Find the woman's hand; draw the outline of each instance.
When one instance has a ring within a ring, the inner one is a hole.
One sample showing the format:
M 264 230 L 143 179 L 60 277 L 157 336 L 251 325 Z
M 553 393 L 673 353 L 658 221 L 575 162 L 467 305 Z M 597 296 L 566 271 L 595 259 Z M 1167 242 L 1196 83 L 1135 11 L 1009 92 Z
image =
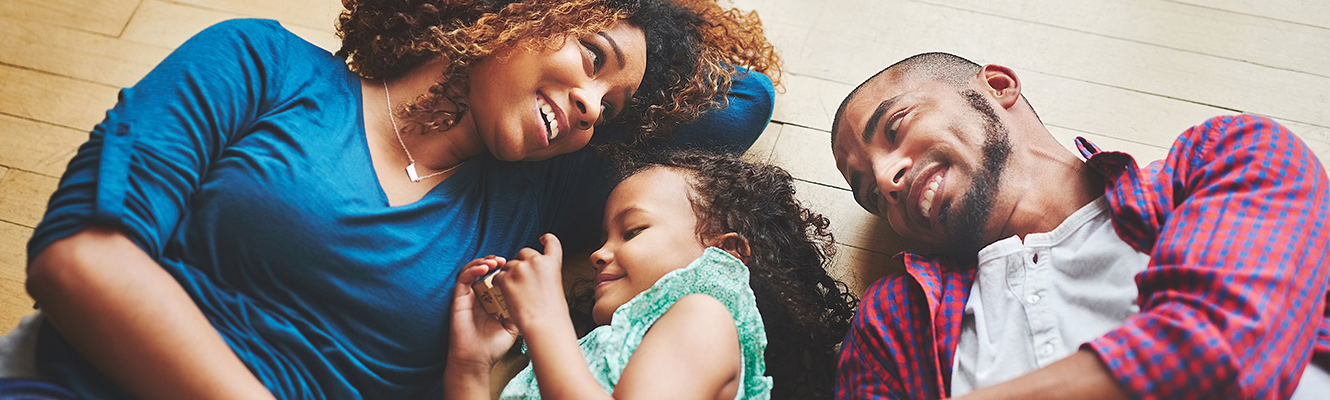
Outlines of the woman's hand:
M 503 271 L 495 277 L 496 284 L 502 289 L 513 321 L 522 332 L 545 332 L 551 329 L 572 328 L 563 287 L 561 266 L 563 254 L 560 242 L 554 234 L 545 234 L 540 239 L 546 250 L 542 253 L 530 248 L 523 248 L 514 259 L 507 262 L 503 267 Z

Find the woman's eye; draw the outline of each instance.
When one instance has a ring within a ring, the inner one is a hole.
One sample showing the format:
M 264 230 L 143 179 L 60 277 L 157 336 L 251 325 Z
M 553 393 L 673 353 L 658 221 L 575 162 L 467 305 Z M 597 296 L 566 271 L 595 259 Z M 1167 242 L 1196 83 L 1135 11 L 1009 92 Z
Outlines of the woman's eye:
M 604 53 L 599 48 L 587 41 L 582 41 L 581 43 L 591 61 L 593 68 L 593 73 L 599 73 L 604 64 Z
M 625 232 L 623 236 L 623 240 L 627 241 L 639 235 L 645 228 L 635 228 L 629 230 Z

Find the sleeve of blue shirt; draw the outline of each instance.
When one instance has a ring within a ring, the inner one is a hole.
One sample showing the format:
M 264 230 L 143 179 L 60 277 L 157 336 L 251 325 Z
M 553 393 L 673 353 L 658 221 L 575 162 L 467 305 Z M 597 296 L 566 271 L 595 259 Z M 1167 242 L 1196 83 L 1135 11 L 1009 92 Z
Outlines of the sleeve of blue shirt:
M 246 52 L 272 51 L 273 43 L 251 40 L 246 31 L 279 29 L 274 21 L 228 21 L 206 29 L 182 45 L 135 86 L 121 90 L 118 103 L 92 131 L 89 140 L 77 150 L 48 206 L 47 212 L 27 246 L 31 258 L 54 242 L 94 224 L 117 227 L 154 258 L 161 256 L 163 244 L 187 210 L 191 199 L 210 163 L 233 138 L 231 132 L 242 132 L 262 106 L 257 100 L 270 83 L 264 67 L 253 63 L 256 57 L 239 57 Z

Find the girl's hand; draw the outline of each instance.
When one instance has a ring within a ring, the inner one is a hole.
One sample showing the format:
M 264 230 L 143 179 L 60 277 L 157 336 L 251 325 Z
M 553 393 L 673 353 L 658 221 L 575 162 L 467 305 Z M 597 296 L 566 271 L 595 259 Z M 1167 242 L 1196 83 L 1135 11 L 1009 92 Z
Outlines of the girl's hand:
M 493 366 L 513 344 L 518 333 L 515 325 L 510 321 L 501 321 L 485 312 L 471 285 L 491 269 L 505 264 L 504 258 L 491 255 L 484 258 L 473 260 L 464 267 L 460 273 L 455 287 L 447 369 L 461 368 L 487 374 Z
M 561 244 L 554 234 L 545 234 L 540 238 L 545 247 L 544 253 L 528 248 L 521 249 L 515 259 L 504 264 L 504 270 L 495 277 L 496 284 L 502 289 L 509 308 L 509 312 L 518 328 L 523 332 L 546 332 L 552 329 L 559 329 L 566 325 L 571 331 L 571 322 L 564 292 L 561 272 L 562 252 Z

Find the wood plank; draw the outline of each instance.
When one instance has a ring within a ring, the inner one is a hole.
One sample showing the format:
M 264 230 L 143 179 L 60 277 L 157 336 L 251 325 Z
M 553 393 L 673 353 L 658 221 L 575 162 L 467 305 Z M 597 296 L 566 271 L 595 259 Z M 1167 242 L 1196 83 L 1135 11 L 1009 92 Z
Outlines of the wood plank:
M 7 0 L 0 3 L 0 15 L 19 20 L 52 24 L 100 34 L 112 37 L 119 35 L 141 0 Z
M 156 47 L 47 24 L 0 18 L 0 63 L 12 65 L 117 87 L 130 87 L 170 53 L 170 49 Z
M 118 91 L 116 88 L 24 69 L 0 65 L 0 93 L 5 93 L 0 98 L 0 113 L 30 119 L 83 131 L 90 131 L 94 125 L 104 119 L 105 111 L 115 105 Z
M 1167 0 L 1204 7 L 1263 17 L 1277 20 L 1294 22 L 1324 28 L 1330 29 L 1330 3 L 1317 0 L 1281 0 L 1256 2 L 1245 0 Z
M 14 328 L 22 317 L 32 314 L 34 302 L 27 293 L 25 287 L 27 258 L 26 251 L 26 244 L 32 233 L 31 228 L 4 222 L 0 222 L 0 332 L 8 332 Z
M 59 179 L 14 169 L 10 169 L 0 181 L 0 220 L 25 227 L 34 228 L 40 220 L 46 209 L 47 202 L 58 185 Z
M 1110 0 L 1056 1 L 1039 2 L 1035 7 L 1027 0 L 949 0 L 944 2 L 925 1 L 936 5 L 985 13 L 1033 24 L 1045 25 L 1148 44 L 1188 52 L 1194 52 L 1239 61 L 1330 77 L 1330 51 L 1309 51 L 1309 49 L 1330 49 L 1330 32 L 1326 29 L 1193 5 L 1166 1 L 1142 1 L 1126 2 Z
M 830 220 L 830 229 L 837 243 L 859 248 L 893 255 L 905 249 L 905 240 L 895 233 L 886 220 L 870 214 L 855 203 L 849 191 L 796 180 L 796 189 L 801 203 L 812 211 L 822 214 Z
M 858 83 L 850 84 L 831 81 L 792 72 L 788 72 L 781 78 L 786 92 L 777 94 L 773 112 L 772 121 L 807 127 L 820 130 L 829 131 L 834 114 L 841 102 Z
M 0 165 L 32 172 L 54 178 L 60 177 L 79 146 L 89 138 L 87 132 L 12 117 L 0 114 L 0 130 L 3 134 L 5 145 L 0 146 Z
M 206 28 L 220 22 L 231 19 L 268 16 L 256 14 L 245 14 L 201 8 L 184 4 L 170 3 L 154 0 L 144 0 L 138 11 L 125 29 L 122 38 L 146 44 L 174 49 L 191 37 Z M 331 26 L 321 29 L 306 28 L 283 21 L 283 26 L 293 33 L 318 46 L 330 51 L 340 47 L 340 41 L 336 38 Z
M 1006 18 L 921 3 L 892 1 L 851 3 L 832 1 L 828 8 L 857 10 L 828 20 L 813 14 L 803 25 L 810 27 L 808 41 L 819 45 L 807 46 L 795 57 L 786 57 L 790 73 L 853 86 L 885 66 L 907 56 L 926 51 L 950 51 L 978 61 L 1005 64 L 1019 71 L 1032 71 L 1134 91 L 1245 112 L 1252 112 L 1320 126 L 1330 126 L 1330 109 L 1319 106 L 1330 101 L 1330 78 L 1160 47 L 1056 27 L 1016 22 Z M 789 79 L 788 97 L 819 98 L 818 89 L 806 87 L 796 79 Z M 777 104 L 782 113 L 830 114 L 821 110 Z M 826 100 L 799 105 L 831 108 Z M 793 0 L 773 0 L 773 6 L 782 6 Z
M 757 163 L 768 163 L 770 160 L 781 135 L 784 125 L 774 122 L 767 125 L 763 132 L 755 142 L 741 158 L 746 161 Z
M 782 131 L 781 140 L 776 144 L 772 157 L 772 162 L 790 171 L 793 176 L 804 181 L 813 182 L 832 187 L 848 190 L 848 185 L 835 165 L 835 160 L 831 150 L 830 136 L 828 132 L 810 129 L 797 126 L 788 126 Z
M 208 9 L 252 17 L 275 19 L 281 21 L 287 26 L 298 26 L 311 29 L 332 32 L 337 17 L 344 8 L 340 0 L 293 0 L 271 1 L 239 0 L 173 0 L 178 3 L 190 4 L 204 9 Z

